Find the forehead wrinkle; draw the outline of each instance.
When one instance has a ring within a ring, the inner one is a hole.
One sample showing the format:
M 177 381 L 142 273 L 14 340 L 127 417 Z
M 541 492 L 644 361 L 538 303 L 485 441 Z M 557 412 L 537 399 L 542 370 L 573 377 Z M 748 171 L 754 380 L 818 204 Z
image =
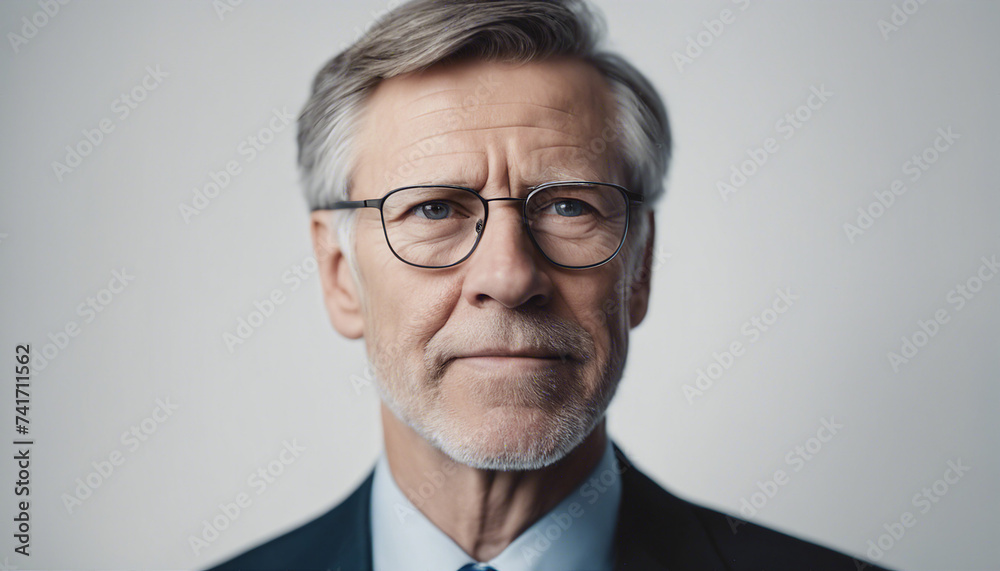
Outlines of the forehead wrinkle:
M 478 148 L 493 142 L 481 137 L 464 137 L 460 135 L 494 130 L 497 138 L 503 137 L 504 131 L 515 128 L 551 133 L 544 138 L 548 144 L 555 144 L 550 140 L 553 136 L 562 138 L 561 143 L 578 140 L 586 135 L 596 121 L 590 108 L 584 109 L 582 114 L 531 102 L 497 102 L 474 107 L 452 106 L 422 112 L 397 120 L 393 128 L 404 142 L 393 152 L 419 156 L 438 150 L 455 150 L 456 135 L 464 144 L 462 148 Z M 393 123 L 390 118 L 383 116 L 381 120 Z M 486 139 L 492 134 L 486 133 Z M 513 108 L 510 112 L 504 111 Z
M 453 88 L 444 88 L 432 90 L 408 100 L 398 107 L 401 109 L 405 109 L 414 105 L 425 99 L 453 92 L 461 92 L 465 93 L 469 92 L 469 88 L 459 87 Z
M 587 180 L 604 182 L 607 177 L 603 172 L 601 163 L 580 162 L 575 153 L 570 152 L 569 156 L 559 149 L 583 150 L 580 145 L 555 145 L 541 148 L 532 149 L 526 154 L 525 159 L 519 167 L 520 178 L 530 186 L 558 180 Z M 550 153 L 555 154 L 547 160 L 545 155 Z
M 533 125 L 503 125 L 501 126 L 454 129 L 418 138 L 389 151 L 386 155 L 394 160 L 406 162 L 416 162 L 425 157 L 438 154 L 465 152 L 474 152 L 487 153 L 488 149 L 498 144 L 504 146 L 513 144 L 515 148 L 520 147 L 520 137 L 505 137 L 498 140 L 491 140 L 478 135 L 484 131 L 493 130 L 499 133 L 511 129 L 530 129 L 540 134 L 533 138 L 532 146 L 547 147 L 581 145 L 585 139 L 585 134 L 570 132 L 556 128 Z M 417 136 L 419 131 L 409 131 L 409 136 Z
M 424 113 L 420 118 L 409 118 L 393 123 L 392 119 L 383 115 L 381 120 L 385 126 L 396 132 L 397 136 L 388 139 L 401 140 L 402 144 L 387 153 L 404 161 L 434 153 L 478 149 L 490 144 L 490 134 L 485 132 L 485 138 L 476 134 L 491 130 L 501 137 L 506 130 L 518 128 L 547 133 L 541 139 L 550 144 L 560 144 L 569 141 L 574 142 L 585 135 L 584 128 L 586 121 L 574 121 L 575 114 L 567 112 L 561 115 L 540 106 L 533 106 L 533 110 L 505 116 L 487 112 L 473 113 L 464 110 L 457 124 L 447 124 L 437 117 Z M 440 112 L 453 111 L 457 108 L 447 108 Z
M 488 154 L 484 151 L 455 151 L 453 152 L 430 153 L 424 157 L 427 158 L 432 158 L 444 156 L 464 154 L 482 155 L 485 158 Z
M 486 165 L 488 160 L 488 153 L 484 151 L 456 151 L 452 152 L 447 152 L 433 153 L 422 156 L 413 164 L 415 173 L 428 167 L 428 162 L 432 165 L 442 163 L 459 166 L 462 170 L 469 170 L 470 165 Z M 464 161 L 444 158 L 445 157 L 452 157 L 458 155 L 472 155 L 477 158 L 481 158 L 481 160 Z
M 431 135 L 423 137 L 401 148 L 400 151 L 418 145 L 423 142 L 428 140 L 455 134 L 489 130 L 499 130 L 515 128 L 521 128 L 536 129 L 555 132 L 561 134 L 566 134 L 564 131 L 547 127 L 541 127 L 533 125 L 522 124 L 516 125 L 492 126 L 486 126 L 461 129 L 456 129 L 435 135 Z
M 403 116 L 397 117 L 398 125 L 417 130 L 432 133 L 440 132 L 442 127 L 453 128 L 469 128 L 483 126 L 494 126 L 510 122 L 521 124 L 526 123 L 574 131 L 588 127 L 590 122 L 597 118 L 588 113 L 581 113 L 574 110 L 565 110 L 549 106 L 527 102 L 512 101 L 504 102 L 486 102 L 471 106 L 464 105 L 457 101 L 433 106 L 437 108 L 424 108 L 415 114 L 398 114 Z M 439 115 L 452 115 L 443 122 Z M 510 113 L 503 111 L 514 107 Z
M 496 107 L 516 105 L 522 106 L 525 105 L 553 111 L 569 115 L 576 118 L 576 113 L 559 108 L 530 102 L 503 102 L 501 103 L 479 103 L 474 106 L 468 106 L 462 105 L 443 108 L 429 111 L 412 116 L 406 120 L 411 120 L 421 118 L 440 113 L 445 113 L 461 109 L 463 113 L 470 113 L 465 107 L 476 107 L 477 109 L 483 107 Z
M 480 188 L 485 184 L 488 173 L 488 156 L 486 152 L 469 151 L 471 152 L 443 153 L 429 155 L 414 165 L 413 172 L 404 177 L 396 177 L 391 186 L 399 186 L 415 184 L 453 184 L 475 189 Z M 454 155 L 472 155 L 471 158 L 454 159 Z

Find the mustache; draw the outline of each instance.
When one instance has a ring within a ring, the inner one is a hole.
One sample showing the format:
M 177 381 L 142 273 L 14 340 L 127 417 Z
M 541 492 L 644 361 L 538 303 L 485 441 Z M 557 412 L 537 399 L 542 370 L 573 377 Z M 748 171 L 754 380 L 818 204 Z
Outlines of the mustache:
M 591 336 L 582 326 L 570 320 L 540 311 L 504 310 L 481 319 L 469 320 L 454 326 L 446 326 L 430 339 L 425 349 L 425 363 L 430 370 L 440 373 L 452 359 L 463 356 L 494 353 L 501 351 L 553 355 L 563 359 L 582 362 L 590 359 L 594 352 L 594 344 Z

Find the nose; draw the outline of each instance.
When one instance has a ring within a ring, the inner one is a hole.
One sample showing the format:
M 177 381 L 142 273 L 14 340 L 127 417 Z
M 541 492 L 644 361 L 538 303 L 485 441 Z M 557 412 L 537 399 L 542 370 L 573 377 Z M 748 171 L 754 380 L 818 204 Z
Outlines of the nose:
M 521 201 L 491 201 L 488 220 L 479 243 L 472 255 L 465 263 L 467 267 L 463 285 L 463 296 L 470 305 L 480 307 L 495 302 L 511 309 L 527 304 L 541 306 L 548 302 L 552 293 L 552 283 L 548 274 L 541 269 L 547 263 L 534 246 L 524 227 L 520 211 Z

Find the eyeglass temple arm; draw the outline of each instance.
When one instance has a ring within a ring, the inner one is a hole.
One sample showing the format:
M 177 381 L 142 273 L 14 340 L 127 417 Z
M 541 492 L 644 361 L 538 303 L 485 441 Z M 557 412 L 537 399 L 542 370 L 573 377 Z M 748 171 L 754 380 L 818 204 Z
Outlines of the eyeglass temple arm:
M 327 205 L 319 206 L 312 211 L 323 210 L 359 209 L 367 207 L 380 208 L 384 199 L 380 198 L 378 199 L 369 199 L 357 201 L 340 201 Z
M 641 194 L 626 190 L 623 190 L 626 196 L 630 201 L 635 203 L 640 204 L 644 202 L 644 196 Z

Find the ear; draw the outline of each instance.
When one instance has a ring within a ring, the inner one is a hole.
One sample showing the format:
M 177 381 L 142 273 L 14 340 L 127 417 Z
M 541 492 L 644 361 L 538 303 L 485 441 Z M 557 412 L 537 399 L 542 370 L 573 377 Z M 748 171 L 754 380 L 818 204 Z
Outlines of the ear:
M 357 287 L 346 256 L 335 236 L 331 223 L 332 212 L 323 210 L 311 212 L 311 235 L 319 272 L 324 300 L 332 324 L 340 334 L 350 339 L 363 338 L 364 328 L 364 319 Z
M 634 328 L 642 322 L 647 312 L 651 285 L 652 266 L 655 237 L 655 220 L 653 211 L 646 212 L 648 229 L 644 248 L 642 250 L 642 261 L 636 273 L 633 277 L 630 289 L 629 308 L 630 327 Z

